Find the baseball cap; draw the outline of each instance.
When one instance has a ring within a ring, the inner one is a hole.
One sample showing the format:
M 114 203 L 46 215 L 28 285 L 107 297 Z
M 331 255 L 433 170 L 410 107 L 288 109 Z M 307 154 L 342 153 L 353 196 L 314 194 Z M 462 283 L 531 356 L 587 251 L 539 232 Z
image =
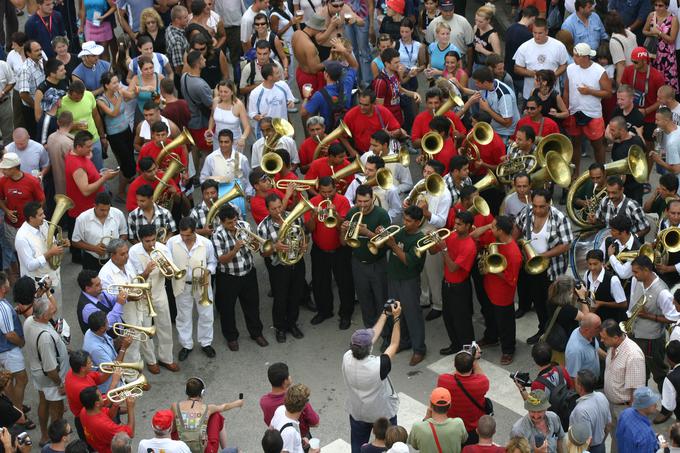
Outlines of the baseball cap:
M 631 53 L 631 60 L 634 61 L 638 61 L 643 60 L 648 61 L 649 59 L 649 54 L 647 50 L 643 47 L 639 46 L 639 47 L 634 48 L 632 52 Z
M 339 80 L 342 75 L 343 67 L 341 63 L 337 61 L 333 60 L 326 60 L 323 64 L 326 71 L 333 81 Z
M 172 426 L 174 416 L 172 410 L 167 409 L 156 411 L 152 419 L 152 426 L 154 430 L 161 431 L 165 431 L 169 430 Z
M 5 154 L 0 162 L 0 169 L 7 169 L 17 167 L 21 164 L 20 160 L 17 154 L 9 152 Z
M 87 41 L 81 45 L 82 50 L 78 55 L 79 58 L 86 56 L 98 56 L 102 54 L 104 50 L 103 46 L 99 45 L 94 41 Z
M 451 396 L 449 390 L 445 388 L 441 387 L 437 387 L 432 391 L 430 401 L 432 405 L 437 406 L 445 406 L 451 404 Z
M 579 56 L 586 56 L 593 57 L 596 55 L 596 51 L 592 50 L 588 43 L 579 43 L 574 46 L 573 50 L 573 54 Z
M 658 402 L 660 398 L 659 394 L 655 392 L 647 386 L 641 387 L 635 390 L 633 396 L 633 402 L 632 407 L 636 409 L 644 409 L 654 405 Z
M 439 7 L 440 10 L 445 11 L 450 11 L 454 10 L 454 4 L 453 0 L 440 0 Z
M 352 335 L 351 340 L 351 344 L 355 346 L 364 347 L 370 346 L 372 344 L 374 332 L 373 329 L 357 329 Z
M 388 8 L 389 8 L 398 13 L 403 15 L 405 10 L 405 0 L 387 0 L 386 4 Z

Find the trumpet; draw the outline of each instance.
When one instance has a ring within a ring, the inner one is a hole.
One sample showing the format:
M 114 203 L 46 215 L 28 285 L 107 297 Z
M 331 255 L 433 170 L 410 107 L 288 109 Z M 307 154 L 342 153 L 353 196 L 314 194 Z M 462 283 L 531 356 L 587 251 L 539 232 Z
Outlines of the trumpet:
M 98 369 L 101 373 L 108 374 L 112 374 L 116 372 L 120 372 L 121 376 L 126 379 L 136 379 L 143 370 L 144 366 L 144 361 L 134 362 L 119 362 L 115 361 L 113 362 L 104 362 L 99 364 Z
M 346 231 L 344 239 L 347 244 L 352 248 L 358 248 L 361 244 L 359 238 L 359 232 L 364 216 L 363 212 L 360 208 L 358 211 L 354 213 L 350 219 L 347 231 Z
M 129 337 L 133 340 L 144 342 L 148 341 L 151 337 L 155 336 L 156 332 L 156 326 L 146 327 L 142 327 L 129 324 L 119 323 L 114 323 L 112 327 L 113 331 L 117 336 L 122 337 Z
M 281 179 L 275 182 L 275 186 L 277 189 L 285 191 L 290 184 L 295 184 L 295 189 L 300 192 L 318 188 L 318 178 L 313 179 L 304 180 L 290 179 Z
M 178 280 L 184 278 L 187 270 L 181 270 L 171 261 L 167 257 L 160 249 L 153 248 L 149 254 L 151 259 L 155 262 L 161 273 L 164 277 L 169 278 L 173 278 Z
M 414 251 L 415 255 L 419 258 L 432 247 L 441 241 L 449 237 L 452 231 L 445 228 L 440 228 L 440 229 L 432 231 L 428 233 L 423 237 L 417 241 L 416 246 Z
M 206 306 L 210 305 L 213 303 L 209 296 L 210 277 L 210 273 L 207 268 L 202 266 L 202 262 L 200 267 L 193 268 L 192 273 L 192 289 L 195 290 L 195 288 L 200 287 L 201 291 L 201 297 L 199 301 L 199 305 Z
M 140 398 L 143 394 L 143 388 L 148 385 L 147 380 L 144 375 L 140 375 L 140 377 L 134 381 L 120 387 L 108 391 L 106 395 L 108 400 L 114 403 L 121 403 L 128 398 Z
M 367 247 L 370 252 L 374 255 L 378 254 L 381 247 L 383 247 L 389 238 L 395 235 L 401 231 L 405 227 L 394 225 L 390 225 L 382 231 L 371 238 L 368 242 Z
M 479 257 L 478 265 L 481 274 L 496 273 L 502 273 L 507 267 L 507 258 L 499 252 L 498 247 L 500 245 L 505 245 L 505 243 L 496 242 L 488 245 L 482 252 Z
M 268 253 L 273 249 L 273 243 L 269 240 L 264 239 L 252 232 L 246 228 L 236 227 L 236 239 L 244 242 L 247 247 L 253 252 Z
M 317 207 L 317 220 L 323 223 L 328 228 L 336 228 L 338 223 L 337 214 L 332 201 L 328 199 L 323 199 Z
M 432 196 L 437 196 L 443 193 L 445 189 L 445 183 L 442 177 L 435 173 L 430 175 L 416 184 L 407 198 L 408 205 L 413 205 L 417 202 L 418 198 L 426 192 Z

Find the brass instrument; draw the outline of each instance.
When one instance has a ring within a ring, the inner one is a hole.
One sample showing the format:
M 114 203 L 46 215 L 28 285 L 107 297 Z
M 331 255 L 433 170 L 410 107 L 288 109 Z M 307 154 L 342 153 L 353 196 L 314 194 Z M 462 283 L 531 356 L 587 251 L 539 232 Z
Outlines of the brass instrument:
M 137 379 L 140 373 L 143 371 L 144 365 L 144 361 L 134 362 L 119 362 L 115 361 L 113 362 L 103 362 L 99 364 L 98 369 L 101 373 L 108 374 L 112 374 L 119 370 L 121 377 L 127 379 Z
M 291 123 L 284 119 L 280 118 L 274 118 L 272 121 L 272 126 L 274 130 L 274 134 L 269 139 L 265 138 L 263 154 L 267 155 L 265 154 L 272 152 L 276 149 L 278 142 L 283 136 L 287 136 L 292 137 L 295 131 Z
M 553 133 L 544 137 L 538 142 L 535 153 L 539 163 L 542 167 L 546 165 L 547 154 L 551 151 L 559 153 L 563 160 L 569 164 L 571 162 L 573 154 L 573 145 L 569 137 L 558 133 Z
M 110 255 L 108 252 L 104 255 L 98 255 L 97 259 L 100 265 L 103 266 L 110 259 Z M 105 248 L 107 246 L 111 239 L 115 239 L 111 236 L 103 236 L 100 241 L 99 245 Z
M 283 161 L 281 157 L 277 154 L 273 152 L 268 152 L 262 156 L 260 164 L 261 169 L 267 174 L 271 177 L 275 175 L 281 171 L 283 167 Z
M 666 265 L 668 262 L 669 253 L 675 253 L 680 251 L 680 227 L 669 227 L 658 233 L 655 248 L 655 258 L 656 256 L 655 264 L 661 264 Z
M 321 140 L 319 142 L 314 152 L 312 160 L 316 160 L 321 149 L 325 146 L 342 137 L 352 138 L 352 134 L 348 126 L 340 119 L 338 126 Z
M 427 160 L 432 159 L 443 149 L 444 141 L 443 137 L 439 133 L 435 131 L 430 131 L 423 135 L 421 142 L 421 146 L 423 153 L 423 157 Z
M 442 116 L 454 107 L 462 107 L 464 103 L 458 92 L 458 88 L 450 81 L 444 77 L 440 77 L 436 82 L 436 86 L 442 90 L 449 98 L 434 112 L 434 116 Z
M 493 129 L 490 124 L 480 121 L 475 124 L 463 141 L 462 146 L 463 150 L 462 154 L 466 156 L 471 161 L 476 161 L 481 159 L 481 157 L 478 145 L 488 145 L 493 139 L 494 134 Z
M 213 203 L 208 212 L 206 216 L 206 226 L 212 225 L 215 218 L 222 206 L 227 203 L 236 198 L 241 197 L 245 198 L 246 196 L 244 192 L 239 183 L 235 181 L 233 187 L 228 192 L 221 196 L 218 200 Z
M 192 291 L 198 291 L 195 289 L 200 287 L 201 292 L 200 297 L 199 304 L 203 306 L 207 306 L 213 303 L 209 296 L 209 289 L 211 282 L 210 273 L 208 269 L 202 265 L 202 262 L 201 265 L 192 269 Z
M 538 165 L 538 160 L 534 154 L 515 154 L 517 155 L 508 154 L 508 159 L 499 164 L 496 169 L 496 174 L 499 180 L 504 184 L 512 184 L 515 175 L 521 172 L 529 174 L 533 173 L 536 169 Z
M 302 197 L 298 203 L 284 220 L 279 229 L 278 236 L 279 241 L 288 246 L 288 250 L 278 252 L 279 259 L 286 265 L 294 265 L 302 259 L 306 250 L 307 240 L 304 229 L 295 223 L 297 219 L 309 211 L 314 211 L 316 208 L 306 198 Z
M 290 184 L 295 184 L 296 190 L 301 192 L 306 191 L 310 189 L 317 189 L 318 185 L 319 177 L 314 179 L 309 179 L 305 180 L 301 179 L 281 179 L 275 182 L 275 187 L 281 190 L 285 191 Z
M 264 239 L 259 236 L 246 228 L 237 227 L 235 236 L 237 240 L 244 242 L 247 247 L 253 252 L 265 253 L 266 254 L 273 250 L 273 243 L 269 240 Z
M 132 382 L 108 391 L 106 395 L 108 400 L 114 403 L 122 403 L 128 398 L 140 398 L 143 394 L 143 388 L 148 385 L 147 380 L 143 374 L 139 378 Z
M 407 198 L 408 205 L 415 205 L 418 200 L 418 198 L 426 192 L 432 196 L 436 196 L 441 195 L 446 188 L 444 180 L 440 175 L 433 173 L 426 178 L 418 182 L 413 188 Z
M 479 214 L 483 216 L 488 216 L 490 213 L 490 208 L 487 202 L 482 197 L 477 195 L 472 199 L 472 205 L 468 208 L 468 212 L 474 215 Z
M 507 268 L 507 259 L 499 252 L 498 247 L 500 245 L 504 245 L 505 243 L 494 242 L 490 244 L 481 252 L 478 260 L 479 270 L 482 275 L 490 273 L 501 273 Z
M 338 220 L 337 213 L 333 204 L 332 200 L 328 199 L 324 199 L 318 204 L 317 209 L 317 217 L 318 221 L 324 224 L 328 228 L 336 228 L 338 224 Z
M 184 278 L 187 270 L 180 270 L 160 249 L 154 248 L 149 252 L 150 259 L 154 261 L 162 275 L 167 278 L 173 278 L 178 280 Z
M 390 225 L 382 231 L 371 238 L 368 242 L 367 247 L 370 252 L 374 255 L 378 254 L 381 247 L 383 247 L 389 238 L 395 235 L 401 231 L 405 227 L 394 225 Z
M 155 160 L 156 165 L 159 169 L 162 168 L 162 164 L 166 158 L 175 148 L 189 144 L 195 147 L 195 142 L 189 131 L 185 128 L 183 128 L 179 135 L 168 144 L 163 144 L 161 152 L 158 155 Z M 175 158 L 179 158 L 178 154 L 173 152 Z
M 151 337 L 155 336 L 156 332 L 156 326 L 146 327 L 142 327 L 128 324 L 120 323 L 114 323 L 112 327 L 113 331 L 117 336 L 122 337 L 129 337 L 133 340 L 144 342 L 148 341 Z
M 496 176 L 492 171 L 488 171 L 486 175 L 481 179 L 472 185 L 480 192 L 493 187 L 501 187 L 501 184 Z
M 359 234 L 360 227 L 362 223 L 364 214 L 360 208 L 358 211 L 354 213 L 350 219 L 348 228 L 345 234 L 345 241 L 347 245 L 353 248 L 357 248 L 360 247 Z
M 518 241 L 518 245 L 523 249 L 525 261 L 524 270 L 531 275 L 537 275 L 542 273 L 547 270 L 550 264 L 550 259 L 542 256 L 539 256 L 531 245 L 531 240 L 522 239 Z
M 384 190 L 388 190 L 393 187 L 394 183 L 394 179 L 392 174 L 389 169 L 385 168 L 381 168 L 377 170 L 377 171 L 375 176 L 367 180 L 364 184 L 371 186 L 378 186 Z
M 151 287 L 150 283 L 145 281 L 145 279 L 140 275 L 135 277 L 131 283 L 110 285 L 104 290 L 108 293 L 115 296 L 122 290 L 127 292 L 128 300 L 134 302 L 139 302 L 145 299 L 150 317 L 155 317 L 157 314 L 154 309 L 151 297 Z
M 168 231 L 167 227 L 159 227 L 157 230 L 156 239 L 157 241 L 162 243 L 164 244 L 167 242 L 168 238 Z
M 365 167 L 363 163 L 360 158 L 356 158 L 352 163 L 344 167 L 336 172 L 331 168 L 333 172 L 332 177 L 336 184 L 341 180 L 346 177 L 352 175 L 356 173 L 365 173 Z
M 650 244 L 643 244 L 639 250 L 629 251 L 624 251 L 617 253 L 616 257 L 620 262 L 624 262 L 631 261 L 640 256 L 647 256 L 654 264 L 655 258 L 655 252 L 653 246 Z
M 171 209 L 172 205 L 172 197 L 168 197 L 161 203 L 158 201 L 170 185 L 170 180 L 174 179 L 177 175 L 182 172 L 185 168 L 181 161 L 171 154 L 169 157 L 171 161 L 162 178 L 155 177 L 158 183 L 154 190 L 152 198 L 154 203 L 162 204 L 167 209 Z
M 628 335 L 632 334 L 634 325 L 640 313 L 645 306 L 647 302 L 647 295 L 643 294 L 634 306 L 631 312 L 631 315 L 628 320 L 620 322 L 619 325 L 620 329 Z
M 65 195 L 61 194 L 57 194 L 54 198 L 56 204 L 51 219 L 47 222 L 49 226 L 47 231 L 46 246 L 47 250 L 51 249 L 55 244 L 55 238 L 56 240 L 56 245 L 61 246 L 66 243 L 62 228 L 58 225 L 63 215 L 75 205 L 71 199 Z M 63 258 L 63 254 L 50 257 L 47 261 L 51 269 L 56 270 L 60 267 Z
M 428 233 L 423 237 L 417 241 L 416 246 L 414 250 L 415 255 L 419 258 L 432 247 L 441 241 L 449 237 L 452 231 L 444 227 L 439 229 L 435 230 Z
M 397 152 L 399 153 L 392 154 L 382 157 L 383 161 L 387 164 L 394 163 L 400 163 L 402 166 L 407 167 L 410 165 L 410 156 L 408 150 L 403 147 Z
M 571 183 L 572 171 L 569 162 L 565 160 L 561 154 L 556 151 L 548 151 L 543 160 L 542 168 L 531 175 L 531 186 L 533 189 L 542 188 L 546 183 L 551 181 L 562 187 L 569 187 Z M 537 161 L 541 162 L 540 156 Z
M 643 183 L 647 181 L 648 177 L 648 168 L 646 156 L 644 151 L 640 146 L 634 145 L 630 147 L 627 157 L 605 165 L 605 173 L 607 176 L 618 175 L 630 175 L 638 182 Z M 574 197 L 578 190 L 589 178 L 589 171 L 585 171 L 573 182 L 567 195 L 566 204 L 567 213 L 574 225 L 584 229 L 593 229 L 599 226 L 588 223 L 587 215 L 592 209 L 596 210 L 599 203 L 606 195 L 606 187 L 604 187 L 592 198 L 596 198 L 598 204 L 593 203 L 579 210 L 574 209 L 573 205 Z

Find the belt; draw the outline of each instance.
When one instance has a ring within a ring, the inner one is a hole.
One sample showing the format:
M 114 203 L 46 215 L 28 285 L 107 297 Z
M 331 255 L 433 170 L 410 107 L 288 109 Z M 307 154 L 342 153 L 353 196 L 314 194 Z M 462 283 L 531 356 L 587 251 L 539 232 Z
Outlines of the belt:
M 192 281 L 186 281 L 185 284 L 188 285 L 192 285 Z

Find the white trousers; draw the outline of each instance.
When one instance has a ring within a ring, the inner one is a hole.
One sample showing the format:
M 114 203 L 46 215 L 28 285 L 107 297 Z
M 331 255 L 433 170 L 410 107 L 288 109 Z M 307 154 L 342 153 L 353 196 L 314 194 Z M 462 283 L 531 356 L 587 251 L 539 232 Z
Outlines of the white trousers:
M 442 283 L 444 276 L 444 267 L 440 254 L 432 255 L 427 252 L 424 268 L 421 274 L 421 288 L 420 305 L 428 305 L 431 298 L 433 309 L 442 311 Z
M 169 364 L 174 362 L 173 355 L 173 334 L 169 306 L 166 293 L 163 287 L 162 296 L 153 300 L 154 309 L 158 315 L 152 319 L 156 328 L 156 332 L 155 341 L 158 345 L 158 361 Z M 152 345 L 152 350 L 154 340 L 148 340 Z
M 198 313 L 197 334 L 197 340 L 201 347 L 207 346 L 211 345 L 213 338 L 213 305 L 202 306 L 198 302 L 200 299 L 200 294 L 192 294 L 193 285 L 186 285 L 184 291 L 180 294 L 175 296 L 177 309 L 176 326 L 179 342 L 182 347 L 188 349 L 193 349 L 193 309 L 195 305 Z
M 148 316 L 148 312 L 146 302 L 141 301 L 137 302 L 128 301 L 124 306 L 123 313 L 123 319 L 126 324 L 143 327 L 151 327 L 153 318 Z M 143 357 L 144 362 L 148 364 L 153 364 L 157 363 L 154 348 L 153 341 L 142 342 L 134 340 L 130 345 L 127 350 L 124 358 L 125 362 L 137 362 Z

